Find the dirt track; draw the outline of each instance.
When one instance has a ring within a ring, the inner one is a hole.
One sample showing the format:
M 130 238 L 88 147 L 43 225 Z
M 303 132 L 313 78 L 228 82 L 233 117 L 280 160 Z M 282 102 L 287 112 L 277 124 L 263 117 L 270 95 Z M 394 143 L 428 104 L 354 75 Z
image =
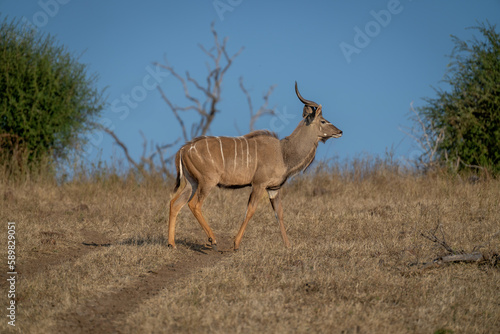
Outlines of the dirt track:
M 91 300 L 81 305 L 71 313 L 62 314 L 59 318 L 57 332 L 64 333 L 120 333 L 120 322 L 144 300 L 152 297 L 173 283 L 191 274 L 204 267 L 210 266 L 222 259 L 223 255 L 219 253 L 209 250 L 205 252 L 200 249 L 192 250 L 191 258 L 187 261 L 174 264 L 169 264 L 159 269 L 157 272 L 151 271 L 146 275 L 140 275 L 140 279 L 134 282 L 129 286 L 118 291 L 100 296 L 99 298 Z
M 185 260 L 175 263 L 171 263 L 163 266 L 156 271 L 149 271 L 145 274 L 141 274 L 127 286 L 114 291 L 86 301 L 71 312 L 60 314 L 56 317 L 56 327 L 53 332 L 62 333 L 121 333 L 121 323 L 127 315 L 140 305 L 142 301 L 152 297 L 175 282 L 196 272 L 205 267 L 211 266 L 222 259 L 228 256 L 228 252 L 218 252 L 204 246 L 180 241 L 180 245 L 189 248 L 190 252 Z M 75 244 L 59 254 L 49 256 L 43 255 L 38 259 L 20 266 L 19 278 L 28 278 L 49 268 L 65 262 L 72 261 L 87 254 L 115 244 L 121 244 L 129 242 L 112 241 L 95 231 L 83 231 L 86 240 L 80 244 Z

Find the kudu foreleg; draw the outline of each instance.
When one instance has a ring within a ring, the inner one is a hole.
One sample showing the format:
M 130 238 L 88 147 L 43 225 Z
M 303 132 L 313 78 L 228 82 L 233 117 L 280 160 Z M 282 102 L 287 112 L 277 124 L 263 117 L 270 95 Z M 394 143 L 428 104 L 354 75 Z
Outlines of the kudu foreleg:
M 290 247 L 290 243 L 287 236 L 286 231 L 283 220 L 283 209 L 281 199 L 281 190 L 268 190 L 268 193 L 272 207 L 275 213 L 276 218 L 279 224 L 283 240 L 284 243 L 287 248 Z
M 251 219 L 255 212 L 257 207 L 258 201 L 260 199 L 263 194 L 265 189 L 258 187 L 260 188 L 255 188 L 253 189 L 249 199 L 246 215 L 244 222 L 243 222 L 237 235 L 235 238 L 234 245 L 234 250 L 238 250 L 243 235 L 247 225 L 250 219 Z

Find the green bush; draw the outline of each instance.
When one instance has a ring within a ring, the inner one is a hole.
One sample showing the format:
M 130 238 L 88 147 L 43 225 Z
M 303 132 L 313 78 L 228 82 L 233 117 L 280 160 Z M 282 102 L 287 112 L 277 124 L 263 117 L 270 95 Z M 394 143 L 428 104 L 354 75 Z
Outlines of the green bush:
M 39 33 L 18 21 L 9 21 L 4 18 L 0 28 L 0 159 L 5 162 L 22 160 L 30 166 L 49 159 L 64 157 L 82 142 L 84 133 L 92 129 L 92 125 L 104 107 L 103 91 L 96 88 L 97 75 L 87 75 L 87 65 L 78 62 L 78 58 L 73 55 L 63 46 L 59 45 L 53 37 Z
M 482 39 L 475 38 L 470 41 L 463 41 L 452 35 L 455 47 L 450 57 L 452 61 L 449 66 L 449 70 L 443 81 L 449 85 L 449 91 L 437 90 L 438 97 L 433 99 L 426 99 L 427 105 L 418 109 L 429 129 L 435 129 L 432 137 L 437 148 L 437 156 L 439 160 L 456 170 L 467 168 L 485 168 L 495 173 L 500 172 L 500 36 L 495 30 L 495 26 L 483 24 L 474 28 L 482 34 Z

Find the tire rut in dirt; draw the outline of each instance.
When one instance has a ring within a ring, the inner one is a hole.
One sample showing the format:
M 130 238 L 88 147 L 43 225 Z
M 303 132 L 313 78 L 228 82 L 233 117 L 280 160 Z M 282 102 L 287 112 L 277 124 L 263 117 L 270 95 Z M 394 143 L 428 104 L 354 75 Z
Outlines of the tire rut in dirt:
M 152 271 L 145 275 L 141 275 L 129 285 L 114 292 L 108 293 L 86 302 L 74 311 L 62 314 L 57 317 L 57 327 L 54 332 L 63 333 L 121 333 L 120 323 L 124 321 L 127 315 L 139 306 L 145 300 L 153 297 L 172 284 L 180 279 L 187 277 L 201 269 L 207 267 L 212 266 L 227 256 L 214 251 L 201 252 L 193 250 L 188 259 L 180 261 L 174 264 L 168 264 L 153 273 Z
M 53 266 L 57 266 L 69 261 L 73 261 L 90 253 L 97 250 L 101 247 L 106 247 L 111 245 L 111 240 L 107 238 L 101 233 L 94 231 L 87 231 L 81 231 L 84 241 L 80 243 L 76 243 L 72 244 L 68 247 L 57 250 L 60 252 L 53 254 L 42 254 L 38 257 L 25 263 L 21 263 L 16 266 L 16 270 L 18 279 L 28 279 L 40 272 L 44 272 Z M 7 287 L 6 272 L 2 272 L 0 275 L 0 288 Z

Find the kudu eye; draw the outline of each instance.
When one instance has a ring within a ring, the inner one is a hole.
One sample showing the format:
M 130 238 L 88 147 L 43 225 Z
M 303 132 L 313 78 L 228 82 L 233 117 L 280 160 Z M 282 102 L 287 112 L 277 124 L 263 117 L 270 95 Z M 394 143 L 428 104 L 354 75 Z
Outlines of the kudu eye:
M 327 122 L 325 120 L 321 120 L 321 124 L 326 124 Z

